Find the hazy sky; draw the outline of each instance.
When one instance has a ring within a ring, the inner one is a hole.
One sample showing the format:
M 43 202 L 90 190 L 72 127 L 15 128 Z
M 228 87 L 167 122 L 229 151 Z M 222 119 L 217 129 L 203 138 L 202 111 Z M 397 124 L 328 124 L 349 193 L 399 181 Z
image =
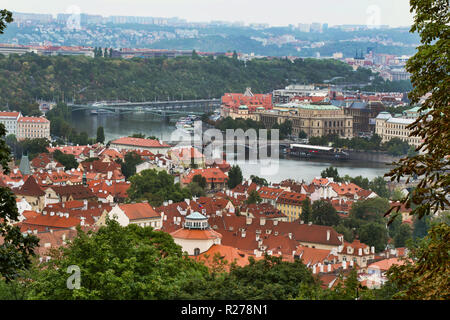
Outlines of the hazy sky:
M 98 14 L 103 16 L 118 15 L 136 16 L 175 17 L 183 18 L 193 22 L 217 20 L 232 21 L 242 21 L 246 23 L 266 23 L 277 26 L 284 26 L 290 24 L 321 22 L 331 25 L 344 24 L 376 24 L 396 26 L 409 26 L 412 22 L 412 15 L 409 11 L 409 0 L 41 0 L 37 1 L 23 0 L 2 0 L 0 6 L 11 11 L 34 13 L 49 13 L 53 14 L 68 12 L 73 13 L 73 5 L 83 13 Z

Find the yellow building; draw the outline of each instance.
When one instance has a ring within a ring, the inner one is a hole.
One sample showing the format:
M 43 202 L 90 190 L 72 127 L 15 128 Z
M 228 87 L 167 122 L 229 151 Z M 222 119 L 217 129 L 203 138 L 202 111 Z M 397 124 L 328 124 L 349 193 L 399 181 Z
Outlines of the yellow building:
M 268 112 L 260 113 L 260 119 L 266 127 L 270 128 L 276 123 L 280 124 L 288 120 L 292 121 L 292 135 L 298 135 L 302 130 L 306 133 L 308 137 L 318 137 L 330 134 L 337 134 L 343 138 L 349 138 L 353 137 L 353 117 L 345 114 L 344 110 L 330 104 L 319 104 L 315 105 L 307 104 L 289 103 L 275 106 L 273 112 Z
M 282 213 L 288 217 L 288 221 L 291 222 L 300 219 L 302 211 L 302 201 L 306 199 L 306 195 L 294 192 L 283 192 L 278 198 L 276 202 L 276 208 L 282 212 Z

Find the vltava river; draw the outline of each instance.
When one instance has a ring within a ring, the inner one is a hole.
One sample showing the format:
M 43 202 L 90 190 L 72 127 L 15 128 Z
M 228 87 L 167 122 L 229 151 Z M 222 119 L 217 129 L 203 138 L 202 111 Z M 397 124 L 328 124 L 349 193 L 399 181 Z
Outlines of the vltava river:
M 343 176 L 347 174 L 351 176 L 356 176 L 361 175 L 370 179 L 375 177 L 384 175 L 390 169 L 387 165 L 379 163 L 352 161 L 305 160 L 295 159 L 296 158 L 287 159 L 282 156 L 278 161 L 274 161 L 271 167 L 268 167 L 266 162 L 252 163 L 242 160 L 234 160 L 228 161 L 232 164 L 237 164 L 241 167 L 244 177 L 249 178 L 251 174 L 265 178 L 269 181 L 276 183 L 286 179 L 304 180 L 309 183 L 314 177 L 320 176 L 321 171 L 330 166 L 337 167 L 340 175 Z M 165 122 L 161 118 L 145 113 L 139 113 L 120 115 L 109 114 L 93 115 L 86 112 L 74 112 L 72 118 L 72 124 L 79 132 L 86 131 L 90 137 L 95 137 L 99 125 L 104 127 L 106 142 L 120 137 L 132 135 L 134 133 L 142 133 L 148 136 L 152 135 L 166 141 L 170 140 L 172 132 L 176 129 L 173 121 L 169 122 Z

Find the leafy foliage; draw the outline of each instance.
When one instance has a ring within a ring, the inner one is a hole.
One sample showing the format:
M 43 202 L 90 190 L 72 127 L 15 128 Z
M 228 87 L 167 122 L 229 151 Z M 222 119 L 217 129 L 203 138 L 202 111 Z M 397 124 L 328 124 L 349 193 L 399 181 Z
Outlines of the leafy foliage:
M 402 198 L 402 203 L 409 207 L 413 204 L 418 205 L 413 209 L 413 213 L 421 217 L 449 207 L 450 177 L 448 173 L 450 148 L 450 97 L 448 93 L 450 89 L 448 56 L 450 44 L 450 27 L 449 2 L 445 0 L 410 0 L 411 12 L 414 12 L 414 22 L 410 31 L 420 33 L 421 43 L 416 54 L 407 61 L 406 70 L 412 74 L 411 79 L 413 89 L 408 96 L 412 103 L 418 103 L 423 96 L 428 95 L 418 111 L 423 113 L 408 128 L 412 131 L 410 136 L 422 138 L 423 142 L 416 150 L 423 150 L 423 153 L 404 158 L 393 164 L 396 166 L 387 175 L 393 181 L 406 177 L 407 182 L 413 177 L 419 177 L 419 182 L 415 191 L 408 197 Z
M 132 176 L 129 180 L 131 181 L 131 185 L 127 192 L 131 201 L 135 201 L 148 200 L 152 206 L 160 206 L 165 200 L 172 200 L 175 202 L 179 202 L 191 197 L 190 191 L 186 188 L 181 188 L 179 183 L 174 184 L 174 177 L 170 175 L 165 171 L 158 171 L 154 169 L 142 170 L 139 174 L 137 174 Z
M 450 297 L 450 261 L 449 257 L 450 247 L 450 226 L 444 223 L 440 223 L 433 226 L 426 237 L 419 242 L 416 246 L 410 249 L 409 259 L 402 265 L 395 265 L 390 268 L 387 273 L 389 280 L 399 288 L 399 292 L 393 295 L 393 299 L 430 300 L 448 300 Z
M 238 165 L 233 165 L 229 171 L 228 174 L 228 187 L 231 189 L 242 183 L 243 179 L 242 171 Z
M 62 152 L 59 150 L 55 150 L 53 153 L 53 158 L 60 163 L 65 166 L 65 170 L 69 170 L 73 168 L 77 168 L 78 167 L 78 163 L 74 155 L 72 154 L 66 154 Z
M 206 267 L 183 255 L 179 246 L 175 244 L 172 237 L 167 233 L 160 231 L 155 231 L 150 227 L 142 227 L 132 224 L 126 227 L 122 227 L 115 221 L 109 220 L 106 227 L 101 228 L 96 232 L 85 233 L 79 228 L 77 236 L 67 247 L 61 247 L 52 254 L 53 258 L 50 262 L 41 265 L 39 275 L 33 282 L 29 298 L 36 299 L 147 299 L 178 299 L 184 287 L 192 279 L 204 277 L 208 272 Z M 80 267 L 80 288 L 71 290 L 67 288 L 66 283 L 68 277 L 67 268 L 72 265 Z

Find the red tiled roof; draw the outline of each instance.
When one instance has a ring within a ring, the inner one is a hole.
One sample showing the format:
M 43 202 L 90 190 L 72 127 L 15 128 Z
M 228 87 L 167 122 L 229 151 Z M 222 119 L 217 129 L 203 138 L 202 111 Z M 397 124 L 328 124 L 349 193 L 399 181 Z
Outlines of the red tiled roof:
M 203 230 L 197 230 L 181 228 L 171 233 L 170 233 L 173 238 L 188 239 L 193 240 L 202 240 L 213 239 L 222 238 L 222 235 L 219 233 L 209 229 Z
M 111 144 L 115 144 L 131 146 L 139 147 L 156 148 L 169 148 L 170 146 L 166 144 L 162 144 L 157 140 L 138 138 L 126 137 L 122 137 L 111 142 Z
M 51 122 L 47 119 L 42 117 L 20 117 L 18 120 L 18 122 L 22 122 L 39 123 L 47 123 Z
M 209 168 L 205 169 L 195 169 L 191 170 L 187 176 L 183 179 L 183 183 L 185 184 L 189 184 L 191 182 L 195 175 L 200 175 L 206 179 L 207 183 L 216 182 L 226 182 L 228 179 L 227 175 L 224 174 L 220 169 L 216 168 Z
M 161 215 L 157 212 L 147 203 L 136 203 L 134 204 L 119 204 L 120 209 L 125 213 L 130 220 L 136 220 L 143 219 L 160 217 Z
M 17 118 L 20 114 L 19 112 L 2 112 L 4 111 L 0 112 L 0 117 L 13 117 Z
M 32 196 L 37 197 L 46 195 L 45 194 L 45 192 L 41 189 L 33 176 L 29 176 L 28 178 L 22 186 L 22 187 L 17 190 L 14 190 L 15 193 L 19 195 Z

